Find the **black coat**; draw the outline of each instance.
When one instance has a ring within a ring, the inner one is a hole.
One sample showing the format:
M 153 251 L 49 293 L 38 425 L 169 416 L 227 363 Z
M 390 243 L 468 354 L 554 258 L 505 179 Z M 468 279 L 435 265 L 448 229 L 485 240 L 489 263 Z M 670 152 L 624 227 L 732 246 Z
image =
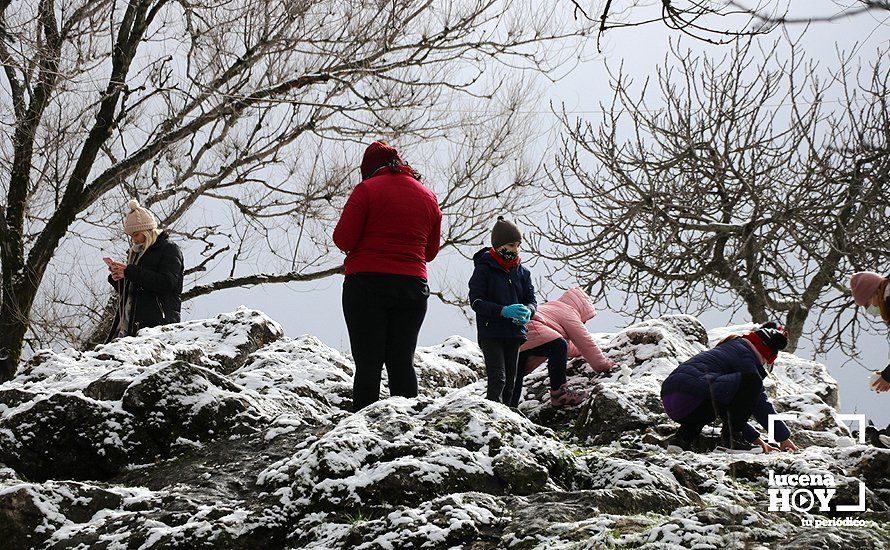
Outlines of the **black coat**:
M 890 383 L 890 363 L 881 373 L 882 378 L 886 381 Z M 887 311 L 890 311 L 890 295 L 885 296 L 884 306 Z
M 474 255 L 474 271 L 469 283 L 469 297 L 471 306 L 477 315 L 477 334 L 479 340 L 489 338 L 516 338 L 525 341 L 527 332 L 525 326 L 513 324 L 512 320 L 501 316 L 502 307 L 513 304 L 522 304 L 528 307 L 533 315 L 536 310 L 536 300 L 530 272 L 521 263 L 508 272 L 497 263 L 487 248 L 481 250 Z
M 167 232 L 162 232 L 152 246 L 147 249 L 138 262 L 127 266 L 124 279 L 116 282 L 109 276 L 109 281 L 119 294 L 121 299 L 119 307 L 123 308 L 132 294 L 134 302 L 133 312 L 129 321 L 128 334 L 135 334 L 139 329 L 180 322 L 181 298 L 184 268 L 182 254 L 178 246 L 170 241 Z M 117 314 L 107 341 L 114 339 L 118 334 L 120 318 L 120 309 Z

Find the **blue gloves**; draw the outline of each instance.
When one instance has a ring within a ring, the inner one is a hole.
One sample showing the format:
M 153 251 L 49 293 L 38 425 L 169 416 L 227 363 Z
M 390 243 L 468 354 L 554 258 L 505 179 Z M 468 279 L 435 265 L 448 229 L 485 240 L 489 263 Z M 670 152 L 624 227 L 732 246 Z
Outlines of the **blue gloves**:
M 531 317 L 531 312 L 524 304 L 514 304 L 503 307 L 501 315 L 512 320 L 516 325 L 524 325 L 528 323 Z

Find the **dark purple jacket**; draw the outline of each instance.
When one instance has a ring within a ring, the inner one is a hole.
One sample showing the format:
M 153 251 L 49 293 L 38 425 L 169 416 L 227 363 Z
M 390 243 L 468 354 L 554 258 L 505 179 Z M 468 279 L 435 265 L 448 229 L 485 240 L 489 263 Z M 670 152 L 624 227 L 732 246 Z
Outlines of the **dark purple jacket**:
M 765 378 L 767 374 L 750 344 L 741 339 L 735 339 L 698 354 L 678 366 L 667 378 L 662 385 L 661 394 L 666 413 L 674 420 L 680 421 L 712 395 L 714 400 L 723 405 L 730 405 L 736 394 L 742 373 L 757 373 L 761 378 Z M 776 412 L 763 390 L 752 415 L 762 427 L 768 428 L 768 415 Z M 790 431 L 782 421 L 775 421 L 775 436 L 777 441 L 784 441 L 790 437 Z M 744 437 L 751 443 L 761 435 L 749 423 L 744 430 Z

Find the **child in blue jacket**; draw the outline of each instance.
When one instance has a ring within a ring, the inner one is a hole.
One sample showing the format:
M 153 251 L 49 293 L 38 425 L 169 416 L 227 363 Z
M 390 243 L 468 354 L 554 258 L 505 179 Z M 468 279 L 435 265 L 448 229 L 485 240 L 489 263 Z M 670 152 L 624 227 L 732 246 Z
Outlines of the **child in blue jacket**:
M 494 226 L 491 236 L 491 247 L 482 249 L 474 255 L 474 271 L 469 283 L 469 298 L 472 309 L 476 312 L 478 341 L 485 360 L 487 377 L 487 399 L 506 404 L 510 403 L 515 381 L 520 346 L 526 339 L 526 326 L 536 309 L 535 293 L 529 270 L 522 265 L 519 256 L 522 237 L 519 227 L 500 216 Z
M 765 452 L 777 450 L 762 440 L 758 431 L 748 423 L 749 418 L 754 417 L 762 427 L 768 427 L 768 416 L 776 413 L 763 388 L 763 381 L 780 351 L 787 346 L 787 338 L 783 331 L 772 322 L 741 336 L 731 336 L 712 349 L 700 353 L 679 365 L 662 384 L 661 395 L 665 410 L 669 417 L 680 423 L 680 428 L 667 442 L 688 451 L 704 426 L 718 418 L 722 421 L 721 444 L 728 449 L 748 451 L 758 447 Z M 798 450 L 790 438 L 790 432 L 783 422 L 775 421 L 775 437 L 782 450 Z

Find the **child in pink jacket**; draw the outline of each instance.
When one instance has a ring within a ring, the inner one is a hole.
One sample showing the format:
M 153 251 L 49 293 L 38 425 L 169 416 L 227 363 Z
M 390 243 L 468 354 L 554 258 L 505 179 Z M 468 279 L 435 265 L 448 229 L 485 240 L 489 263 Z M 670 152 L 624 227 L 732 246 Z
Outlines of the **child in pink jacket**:
M 572 391 L 566 386 L 566 370 L 568 358 L 581 356 L 597 372 L 606 372 L 614 365 L 602 352 L 584 324 L 597 314 L 589 296 L 581 288 L 574 288 L 565 292 L 559 299 L 547 302 L 539 306 L 527 327 L 527 339 L 520 349 L 518 371 L 510 405 L 514 407 L 518 405 L 524 376 L 546 361 L 549 375 L 551 404 L 556 407 L 579 405 L 587 399 L 587 393 Z

